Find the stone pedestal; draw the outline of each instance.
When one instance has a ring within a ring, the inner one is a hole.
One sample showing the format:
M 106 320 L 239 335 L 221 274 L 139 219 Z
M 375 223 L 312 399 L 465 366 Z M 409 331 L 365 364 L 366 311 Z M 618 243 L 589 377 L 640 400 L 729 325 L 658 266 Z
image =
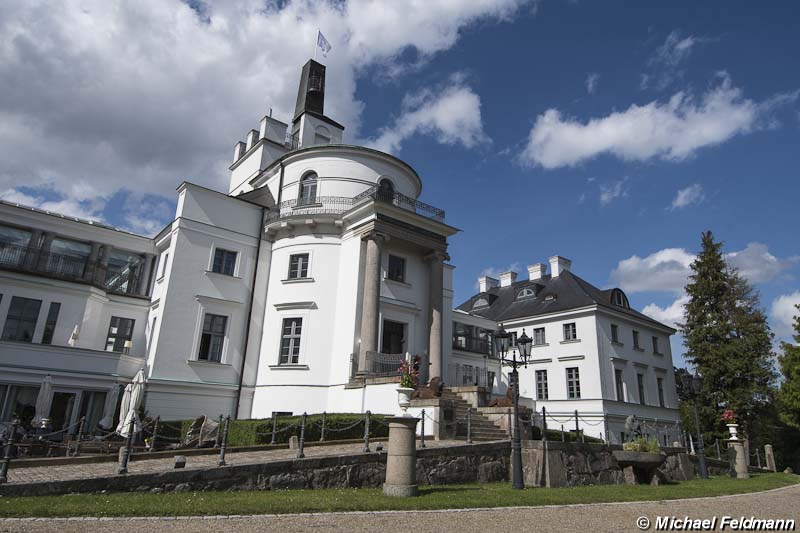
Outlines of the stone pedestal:
M 398 416 L 385 418 L 389 424 L 389 437 L 387 453 L 386 476 L 383 491 L 386 496 L 407 497 L 418 495 L 418 487 L 416 479 L 416 428 L 419 418 Z
M 766 468 L 773 472 L 777 472 L 773 449 L 772 445 L 767 444 L 764 447 L 766 462 Z
M 729 446 L 735 451 L 735 470 L 737 479 L 746 479 L 750 477 L 748 469 L 748 459 L 744 444 L 740 441 L 730 441 Z

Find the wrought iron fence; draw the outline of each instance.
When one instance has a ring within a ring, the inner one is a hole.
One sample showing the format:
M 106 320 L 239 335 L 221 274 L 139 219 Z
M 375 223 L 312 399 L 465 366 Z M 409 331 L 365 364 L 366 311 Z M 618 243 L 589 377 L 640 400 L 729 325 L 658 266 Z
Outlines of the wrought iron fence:
M 0 243 L 0 268 L 38 275 L 42 274 L 60 279 L 90 283 L 112 292 L 127 294 L 135 294 L 138 290 L 140 279 L 138 272 L 129 270 L 121 272 L 108 274 L 103 281 L 94 280 L 95 271 L 99 268 L 103 268 L 99 262 L 92 262 L 86 257 L 42 251 L 32 247 Z
M 282 202 L 276 206 L 271 208 L 266 218 L 267 222 L 271 222 L 282 218 L 286 218 L 294 216 L 313 215 L 323 215 L 327 214 L 338 215 L 348 211 L 353 205 L 353 199 L 348 197 L 328 196 L 315 197 L 312 202 L 305 199 L 293 199 Z
M 445 217 L 445 211 L 392 190 L 377 185 L 370 188 L 353 198 L 354 205 L 366 199 L 388 203 L 413 212 L 422 216 L 443 222 Z
M 405 354 L 390 354 L 368 351 L 366 353 L 366 367 L 367 375 L 371 377 L 391 377 L 399 375 L 399 369 L 401 365 L 406 358 Z
M 491 345 L 488 339 L 458 335 L 453 335 L 453 348 L 456 349 L 487 355 L 491 355 Z
M 484 387 L 491 390 L 494 386 L 495 376 L 494 372 L 481 367 L 461 364 L 451 364 L 449 367 L 449 377 L 448 384 L 456 387 L 463 386 L 475 386 Z

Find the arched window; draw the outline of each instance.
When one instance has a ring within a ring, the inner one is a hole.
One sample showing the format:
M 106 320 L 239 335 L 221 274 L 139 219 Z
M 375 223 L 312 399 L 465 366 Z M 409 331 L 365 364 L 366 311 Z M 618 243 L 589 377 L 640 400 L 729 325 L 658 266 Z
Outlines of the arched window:
M 301 178 L 300 183 L 298 201 L 298 205 L 307 205 L 316 203 L 317 179 L 317 173 L 311 172 Z
M 489 305 L 488 301 L 484 298 L 479 298 L 479 299 L 475 301 L 473 305 L 473 309 L 481 307 L 486 307 Z
M 630 308 L 629 302 L 626 296 L 622 290 L 616 288 L 612 290 L 611 297 L 611 303 L 618 306 L 626 308 Z
M 524 288 L 518 293 L 517 298 L 518 299 L 533 297 L 535 296 L 535 292 L 532 288 L 528 287 Z
M 379 181 L 379 199 L 385 201 L 389 202 L 393 201 L 394 197 L 395 190 L 393 182 L 389 178 L 384 178 Z

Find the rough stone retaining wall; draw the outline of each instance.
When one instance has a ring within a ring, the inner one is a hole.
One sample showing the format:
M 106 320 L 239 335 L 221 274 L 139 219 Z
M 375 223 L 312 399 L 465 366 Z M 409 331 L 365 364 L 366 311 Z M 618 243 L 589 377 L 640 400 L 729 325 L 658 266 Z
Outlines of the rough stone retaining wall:
M 618 463 L 613 454 L 613 450 L 622 450 L 622 446 L 601 444 L 557 442 L 523 441 L 523 475 L 526 486 L 549 487 L 558 487 L 605 484 L 622 484 L 625 480 L 622 467 Z M 667 480 L 673 481 L 693 479 L 694 475 L 694 468 L 683 448 L 662 448 L 662 453 L 666 455 L 666 460 L 659 470 Z
M 1 496 L 31 496 L 105 492 L 178 492 L 210 490 L 254 490 L 380 487 L 384 482 L 386 458 L 385 451 L 351 455 L 305 458 L 252 464 L 200 469 L 173 470 L 157 473 L 117 475 L 99 478 L 2 485 L 0 491 Z M 437 484 L 504 481 L 508 479 L 510 448 L 510 442 L 495 442 L 417 450 L 417 478 L 419 484 Z

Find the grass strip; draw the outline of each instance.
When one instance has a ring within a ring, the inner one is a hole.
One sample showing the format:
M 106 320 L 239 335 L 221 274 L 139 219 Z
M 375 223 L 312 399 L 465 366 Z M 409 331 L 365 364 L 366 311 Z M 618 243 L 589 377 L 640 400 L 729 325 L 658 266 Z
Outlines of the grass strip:
M 159 494 L 141 493 L 95 494 L 36 497 L 0 497 L 0 517 L 67 517 L 82 516 L 103 517 L 275 514 L 314 512 L 398 510 L 425 510 L 490 507 L 526 506 L 663 500 L 728 495 L 762 491 L 800 483 L 800 475 L 771 473 L 753 475 L 749 480 L 739 480 L 728 477 L 715 477 L 708 480 L 695 480 L 653 487 L 646 485 L 605 485 L 550 489 L 530 488 L 523 491 L 512 490 L 509 483 L 488 484 L 421 486 L 419 498 L 390 498 L 383 495 L 381 489 L 340 489 L 275 491 L 197 492 Z

